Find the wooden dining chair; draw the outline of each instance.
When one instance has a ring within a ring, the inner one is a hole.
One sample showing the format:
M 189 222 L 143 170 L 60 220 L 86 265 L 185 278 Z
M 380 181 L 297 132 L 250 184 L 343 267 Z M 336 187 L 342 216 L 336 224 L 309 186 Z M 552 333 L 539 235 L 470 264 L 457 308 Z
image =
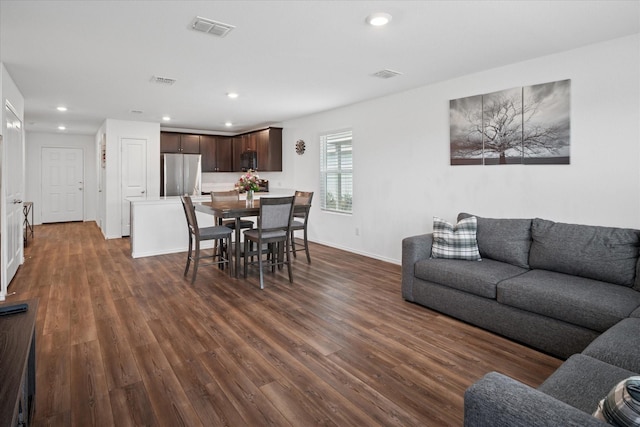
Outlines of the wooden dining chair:
M 304 247 L 306 254 L 308 264 L 311 262 L 310 257 L 307 232 L 308 220 L 313 196 L 314 192 L 295 191 L 295 204 L 301 204 L 306 205 L 303 209 L 300 207 L 294 209 L 293 218 L 290 231 L 291 235 L 291 247 L 294 257 L 296 257 L 296 248 L 294 236 L 294 232 L 297 230 L 303 230 L 303 239 Z
M 236 190 L 231 190 L 229 191 L 211 192 L 211 198 L 212 202 L 239 201 L 239 192 Z M 236 223 L 235 219 L 225 220 L 221 218 L 215 220 L 218 225 L 223 225 L 235 231 Z M 250 229 L 254 228 L 254 222 L 250 220 L 240 220 L 240 229 Z
M 290 229 L 293 212 L 294 195 L 288 197 L 261 198 L 257 229 L 248 230 L 244 231 L 244 275 L 246 279 L 248 265 L 258 265 L 260 278 L 260 289 L 264 289 L 263 272 L 264 265 L 272 267 L 273 272 L 276 266 L 281 267 L 287 264 L 289 281 L 293 282 L 292 269 L 290 259 Z M 268 248 L 266 261 L 264 257 L 264 250 L 265 244 Z M 250 243 L 252 242 L 256 243 L 255 250 Z M 257 261 L 253 261 L 253 255 L 257 257 Z M 248 256 L 252 257 L 251 262 Z
M 232 270 L 229 253 L 232 230 L 225 226 L 221 226 L 217 225 L 208 227 L 199 227 L 198 224 L 194 206 L 190 196 L 185 194 L 181 198 L 187 222 L 189 235 L 189 243 L 186 266 L 183 276 L 187 276 L 190 266 L 192 260 L 194 264 L 191 283 L 193 283 L 196 277 L 200 259 L 212 257 L 209 255 L 201 255 L 201 241 L 212 240 L 219 240 L 226 241 L 226 244 L 214 248 L 212 262 L 206 265 L 217 265 L 228 268 L 230 276 Z

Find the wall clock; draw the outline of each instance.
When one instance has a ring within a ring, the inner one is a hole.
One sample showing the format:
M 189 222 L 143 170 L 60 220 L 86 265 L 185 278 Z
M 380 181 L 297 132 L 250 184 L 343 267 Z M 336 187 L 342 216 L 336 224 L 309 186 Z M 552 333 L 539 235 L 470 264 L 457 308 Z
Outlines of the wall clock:
M 296 142 L 296 153 L 300 155 L 304 154 L 305 150 L 305 142 L 301 139 Z

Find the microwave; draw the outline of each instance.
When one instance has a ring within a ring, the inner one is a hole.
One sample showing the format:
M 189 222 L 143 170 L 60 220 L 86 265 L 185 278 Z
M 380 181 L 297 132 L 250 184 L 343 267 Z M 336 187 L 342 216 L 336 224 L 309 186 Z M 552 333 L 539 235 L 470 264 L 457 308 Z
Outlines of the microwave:
M 240 167 L 241 165 L 241 170 L 245 172 L 251 170 L 257 170 L 257 152 L 252 150 L 248 150 L 241 153 L 241 160 Z

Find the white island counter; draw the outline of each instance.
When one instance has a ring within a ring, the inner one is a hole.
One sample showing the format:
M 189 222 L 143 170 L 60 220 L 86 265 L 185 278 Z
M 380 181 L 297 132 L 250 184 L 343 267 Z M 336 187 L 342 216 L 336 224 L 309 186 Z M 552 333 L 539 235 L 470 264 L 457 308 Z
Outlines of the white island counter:
M 169 196 L 143 199 L 137 198 L 130 199 L 131 207 L 131 233 L 130 237 L 132 258 L 136 258 L 180 252 L 186 252 L 188 248 L 188 234 L 186 220 L 182 204 L 179 196 Z M 289 196 L 294 194 L 293 190 L 280 189 L 261 193 L 255 193 L 255 198 L 266 197 Z M 196 211 L 199 227 L 214 225 L 213 216 Z M 194 203 L 212 200 L 209 195 L 192 196 Z M 201 248 L 212 247 L 213 242 L 203 242 Z

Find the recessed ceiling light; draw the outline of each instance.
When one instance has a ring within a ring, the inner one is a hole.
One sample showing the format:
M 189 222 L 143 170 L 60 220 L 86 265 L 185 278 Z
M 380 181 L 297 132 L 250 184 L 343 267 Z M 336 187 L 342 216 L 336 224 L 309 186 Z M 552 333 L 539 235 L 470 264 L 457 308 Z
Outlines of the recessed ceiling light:
M 162 119 L 164 121 L 170 121 L 171 119 L 171 117 L 169 116 L 163 116 Z
M 67 111 L 67 107 L 62 106 L 58 106 L 56 109 L 61 112 L 63 112 Z
M 66 130 L 66 127 L 64 125 L 60 125 L 59 127 L 58 125 L 58 130 Z
M 232 99 L 234 99 L 238 98 L 239 94 L 234 92 L 231 92 L 227 93 L 227 96 Z
M 229 127 L 233 125 L 233 123 L 231 122 L 225 122 L 225 126 Z
M 366 18 L 366 22 L 371 25 L 374 26 L 378 27 L 379 26 L 383 26 L 387 24 L 391 21 L 392 17 L 390 14 L 386 13 L 373 13 Z

